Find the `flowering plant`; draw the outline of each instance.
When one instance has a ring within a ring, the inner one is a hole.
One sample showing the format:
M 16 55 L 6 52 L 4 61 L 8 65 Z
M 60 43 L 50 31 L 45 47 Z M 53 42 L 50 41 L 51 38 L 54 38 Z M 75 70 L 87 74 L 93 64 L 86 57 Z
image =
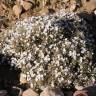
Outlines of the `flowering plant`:
M 31 87 L 35 89 L 41 89 L 47 85 L 63 87 L 69 87 L 70 84 L 74 84 L 87 86 L 89 84 L 94 82 L 95 78 L 95 76 L 92 67 L 93 61 L 92 63 L 93 51 L 93 47 L 92 42 L 93 44 L 94 40 L 91 33 L 90 34 L 89 29 L 87 26 L 86 22 L 78 17 L 75 13 L 65 13 L 62 9 L 61 11 L 53 15 L 40 16 L 36 17 L 31 17 L 22 21 L 18 21 L 13 27 L 5 32 L 4 33 L 2 37 L 3 37 L 0 43 L 1 47 L 1 52 L 5 54 L 9 54 L 12 56 L 11 60 L 11 64 L 21 68 L 22 72 L 26 75 L 27 80 Z

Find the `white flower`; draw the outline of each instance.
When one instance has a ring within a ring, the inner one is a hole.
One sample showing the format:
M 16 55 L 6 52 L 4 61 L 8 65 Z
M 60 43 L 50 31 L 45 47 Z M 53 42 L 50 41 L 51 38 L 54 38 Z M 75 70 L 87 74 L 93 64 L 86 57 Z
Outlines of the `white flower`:
M 59 60 L 55 61 L 55 63 L 58 67 L 59 65 Z
M 87 50 L 83 47 L 82 46 L 81 52 L 83 55 L 86 51 Z
M 78 40 L 78 37 L 74 37 L 75 40 Z
M 32 66 L 29 61 L 27 64 L 28 68 L 31 68 Z
M 55 74 L 55 76 L 56 78 L 61 75 L 61 72 L 59 72 Z
M 82 63 L 83 59 L 84 58 L 80 57 L 80 63 Z
M 36 83 L 38 81 L 38 77 L 36 75 L 35 79 Z
M 50 34 L 49 36 L 52 38 L 53 38 L 53 35 Z
M 56 25 L 55 30 L 58 31 L 58 26 L 57 27 Z
M 68 72 L 68 68 L 66 66 L 64 69 L 64 72 Z
M 31 81 L 30 87 L 33 88 L 34 86 L 32 82 Z
M 64 81 L 64 78 L 63 77 L 59 78 L 62 80 L 60 81 Z
M 69 56 L 72 56 L 72 51 L 69 51 Z
M 27 81 L 30 81 L 31 79 L 30 75 L 27 75 Z
M 84 78 L 84 76 L 83 72 L 87 70 L 82 70 L 85 63 L 89 63 L 87 64 L 86 65 L 88 70 L 86 71 L 91 72 L 91 70 L 93 55 L 92 51 L 93 51 L 92 47 L 91 46 L 93 41 L 88 37 L 91 32 L 87 32 L 87 28 L 84 21 L 81 25 L 81 21 L 83 21 L 77 17 L 79 16 L 74 15 L 74 13 L 66 13 L 61 10 L 60 12 L 52 15 L 30 17 L 21 21 L 17 21 L 16 25 L 12 27 L 13 28 L 4 33 L 4 38 L 1 43 L 1 37 L 0 40 L 0 47 L 1 53 L 6 54 L 4 55 L 8 54 L 12 56 L 11 61 L 11 65 L 13 64 L 20 68 L 21 68 L 22 72 L 26 73 L 28 83 L 29 83 L 32 88 L 36 87 L 41 88 L 41 86 L 47 85 L 45 83 L 47 82 L 52 85 L 50 86 L 55 86 L 55 82 L 56 82 L 58 86 L 62 87 L 65 81 L 66 82 L 65 86 L 71 83 L 71 77 L 73 76 L 77 76 L 77 78 L 81 78 L 77 81 L 83 82 L 81 79 L 88 80 L 88 77 Z M 72 73 L 73 68 L 77 62 L 80 67 L 80 69 L 77 65 L 80 75 L 78 76 L 78 72 L 74 73 L 73 71 Z M 19 45 L 18 42 L 19 40 L 20 45 L 23 45 L 22 41 L 23 42 L 25 43 L 25 49 L 17 52 L 17 48 L 21 47 L 23 49 L 22 46 L 16 46 Z M 37 81 L 43 81 L 46 79 L 47 75 L 53 77 L 49 79 L 42 83 Z M 66 29 L 69 28 L 73 28 L 74 31 L 70 30 L 72 33 L 68 31 Z M 41 41 L 36 41 L 36 37 L 40 37 Z M 21 28 L 22 28 L 27 31 L 20 32 Z M 78 28 L 76 25 L 74 28 L 74 24 L 78 24 L 79 23 Z M 33 78 L 35 80 L 34 85 L 32 82 Z M 95 79 L 90 77 L 90 79 L 94 81 L 94 80 Z M 66 30 L 62 30 L 63 27 Z M 78 32 L 81 31 L 81 30 L 78 29 L 82 29 L 82 32 Z M 69 34 L 64 34 L 63 34 L 64 32 Z M 51 43 L 49 39 L 53 39 L 51 41 Z M 78 82 L 75 80 L 74 78 L 74 82 Z M 86 48 L 86 43 L 88 43 Z M 14 52 L 14 56 L 13 58 L 13 54 Z M 69 36 L 70 35 L 70 38 L 68 38 Z M 92 50 L 91 52 L 91 50 L 88 49 L 92 49 Z M 44 69 L 47 68 L 47 70 Z M 84 28 L 84 33 L 83 31 Z M 68 77 L 70 78 L 65 78 Z
M 75 84 L 75 88 L 78 90 L 82 90 L 83 88 L 83 86 L 79 86 L 78 84 Z
M 39 72 L 43 70 L 43 68 L 41 67 L 39 68 L 38 69 Z
M 57 74 L 57 72 L 59 71 L 55 70 L 55 74 Z
M 96 80 L 95 77 L 92 76 L 92 80 L 93 84 L 94 84 Z
M 33 54 L 29 53 L 28 55 L 28 59 L 31 60 L 31 55 Z
M 66 81 L 69 83 L 67 84 L 71 84 L 71 81 L 70 80 Z
M 54 87 L 54 81 L 51 81 L 51 86 Z
M 61 79 L 59 78 L 58 77 L 58 82 L 61 83 Z
M 43 80 L 43 75 L 42 74 L 38 74 L 35 79 L 36 81 L 41 80 Z
M 76 59 L 76 53 L 75 49 L 72 53 L 72 56 L 75 61 Z
M 63 70 L 63 66 L 60 66 L 61 70 Z
M 12 64 L 16 64 L 17 63 L 17 59 L 15 58 L 11 58 L 11 62 Z
M 39 49 L 38 47 L 35 47 L 35 48 L 36 53 Z
M 50 61 L 50 59 L 49 55 L 48 55 L 44 57 L 44 61 L 46 62 Z
M 50 45 L 49 48 L 51 49 L 53 46 L 54 45 Z

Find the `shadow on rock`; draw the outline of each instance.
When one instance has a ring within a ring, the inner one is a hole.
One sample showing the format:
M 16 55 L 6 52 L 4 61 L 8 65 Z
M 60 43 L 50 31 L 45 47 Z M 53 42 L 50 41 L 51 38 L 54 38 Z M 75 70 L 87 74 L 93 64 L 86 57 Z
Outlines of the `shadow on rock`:
M 0 54 L 0 89 L 9 89 L 13 86 L 15 86 L 19 84 L 20 73 L 22 71 L 14 66 L 11 66 L 11 56 L 2 54 Z
M 93 57 L 93 61 L 92 59 L 93 64 L 92 69 L 93 70 L 95 66 L 96 68 L 96 57 L 95 59 L 96 55 L 96 43 L 95 45 L 96 39 L 96 16 L 93 12 L 89 14 L 90 13 L 84 12 L 77 14 L 86 21 L 88 26 L 89 26 L 88 29 L 89 27 L 89 31 L 92 35 L 92 38 L 94 38 L 94 41 L 92 45 L 94 49 L 93 50 L 93 54 L 94 52 Z
M 91 86 L 87 87 L 82 90 L 78 91 L 75 92 L 73 96 L 96 96 L 96 85 Z
M 83 89 L 83 90 L 87 91 L 88 96 L 96 96 L 96 85 L 92 85 L 94 86 L 90 86 Z

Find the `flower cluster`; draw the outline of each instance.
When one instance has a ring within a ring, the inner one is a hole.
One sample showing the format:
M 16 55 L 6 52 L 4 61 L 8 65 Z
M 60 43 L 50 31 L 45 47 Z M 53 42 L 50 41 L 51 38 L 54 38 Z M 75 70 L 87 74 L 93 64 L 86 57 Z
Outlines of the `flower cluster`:
M 62 10 L 61 11 L 52 15 L 40 16 L 36 17 L 32 17 L 22 20 L 24 21 L 19 21 L 10 29 L 3 33 L 3 35 L 0 44 L 0 51 L 4 54 L 9 54 L 12 56 L 11 60 L 11 64 L 21 68 L 22 72 L 26 75 L 27 80 L 31 87 L 35 89 L 41 89 L 47 85 L 63 87 L 69 87 L 70 84 L 76 84 L 84 86 L 88 86 L 91 81 L 91 85 L 94 82 L 95 78 L 92 72 L 93 72 L 92 66 L 93 62 L 92 63 L 93 57 L 93 48 L 92 44 L 94 40 L 91 33 L 90 33 L 88 28 L 86 22 L 78 17 L 75 13 L 69 12 L 71 13 L 67 13 Z

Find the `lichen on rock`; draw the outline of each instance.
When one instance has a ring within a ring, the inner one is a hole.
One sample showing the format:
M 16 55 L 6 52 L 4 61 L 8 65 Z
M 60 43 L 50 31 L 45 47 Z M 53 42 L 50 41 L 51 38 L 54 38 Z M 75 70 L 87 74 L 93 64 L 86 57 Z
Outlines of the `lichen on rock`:
M 1 53 L 6 54 L 8 54 L 12 56 L 11 60 L 11 64 L 21 68 L 23 74 L 26 74 L 26 77 L 29 84 L 32 88 L 37 89 L 41 89 L 48 85 L 53 86 L 65 87 L 69 87 L 71 83 L 72 84 L 76 85 L 87 86 L 91 83 L 92 85 L 93 81 L 94 83 L 95 75 L 92 68 L 93 61 L 92 63 L 93 51 L 93 45 L 94 40 L 90 31 L 89 30 L 85 21 L 77 16 L 76 13 L 71 12 L 69 13 L 64 12 L 64 10 L 60 10 L 62 11 L 56 13 L 52 15 L 41 16 L 35 17 L 30 17 L 21 21 L 17 21 L 16 23 L 13 27 L 3 34 L 0 44 Z

